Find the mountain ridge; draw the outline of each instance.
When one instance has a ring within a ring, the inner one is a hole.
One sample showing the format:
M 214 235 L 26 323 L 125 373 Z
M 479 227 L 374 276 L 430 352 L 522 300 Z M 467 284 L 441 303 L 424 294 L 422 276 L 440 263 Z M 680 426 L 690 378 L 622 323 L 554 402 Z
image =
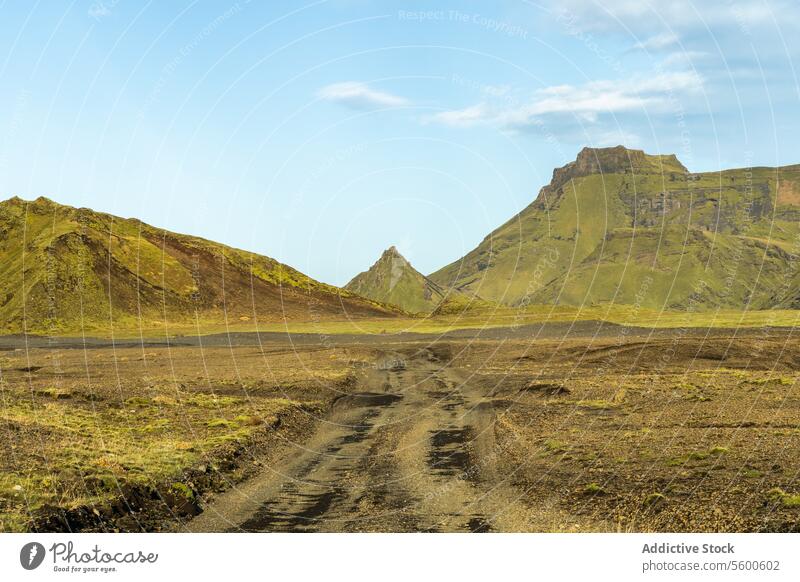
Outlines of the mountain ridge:
M 448 297 L 448 292 L 415 269 L 405 257 L 393 246 L 389 246 L 369 269 L 358 274 L 343 287 L 357 294 L 379 302 L 396 305 L 408 313 L 431 313 Z
M 795 275 L 784 249 L 796 239 L 800 214 L 800 165 L 771 168 L 730 169 L 719 172 L 690 173 L 674 154 L 656 156 L 618 146 L 611 148 L 583 148 L 574 161 L 554 170 L 551 182 L 542 187 L 533 202 L 489 234 L 468 254 L 428 276 L 441 286 L 471 293 L 490 301 L 513 306 L 529 303 L 581 306 L 613 303 L 642 304 L 657 309 L 716 308 L 771 308 L 797 304 L 796 298 L 771 298 L 769 286 L 780 285 L 789 272 Z M 730 263 L 738 266 L 737 285 L 725 284 Z M 689 282 L 701 280 L 707 284 L 698 301 Z M 648 277 L 655 281 L 643 293 L 639 293 Z M 793 280 L 789 286 L 793 290 L 800 288 L 800 281 Z M 762 265 L 760 275 L 754 271 L 753 265 Z
M 268 322 L 335 318 L 394 317 L 397 310 L 313 279 L 291 267 L 267 257 L 200 238 L 153 227 L 137 219 L 128 219 L 87 209 L 63 205 L 43 197 L 29 202 L 15 196 L 0 203 L 0 252 L 4 258 L 0 267 L 0 328 L 9 331 L 33 331 L 58 332 L 83 328 L 129 327 L 212 322 L 222 324 L 256 321 Z
M 654 155 L 618 146 L 611 148 L 583 148 L 574 161 L 554 170 L 551 180 L 526 207 L 490 233 L 468 254 L 427 276 L 418 271 L 392 246 L 368 270 L 355 276 L 343 289 L 317 281 L 274 259 L 200 238 L 153 227 L 139 220 L 63 205 L 43 197 L 28 202 L 16 196 L 0 203 L 0 331 L 59 332 L 84 328 L 147 327 L 168 323 L 286 322 L 398 316 L 404 313 L 449 314 L 474 306 L 552 304 L 578 307 L 616 303 L 655 309 L 764 309 L 800 307 L 800 275 L 796 259 L 800 249 L 800 164 L 692 173 L 673 155 Z

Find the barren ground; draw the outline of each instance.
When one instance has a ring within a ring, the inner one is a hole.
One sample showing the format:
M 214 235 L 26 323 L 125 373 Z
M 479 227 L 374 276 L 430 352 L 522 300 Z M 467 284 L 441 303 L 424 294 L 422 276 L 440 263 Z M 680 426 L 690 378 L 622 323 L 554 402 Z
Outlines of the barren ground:
M 789 331 L 731 330 L 647 330 L 586 325 L 577 328 L 557 327 L 442 336 L 256 337 L 249 335 L 165 342 L 108 344 L 2 338 L 0 429 L 5 444 L 0 461 L 0 528 L 4 530 L 375 531 L 795 531 L 800 530 L 800 393 L 797 388 L 798 342 Z

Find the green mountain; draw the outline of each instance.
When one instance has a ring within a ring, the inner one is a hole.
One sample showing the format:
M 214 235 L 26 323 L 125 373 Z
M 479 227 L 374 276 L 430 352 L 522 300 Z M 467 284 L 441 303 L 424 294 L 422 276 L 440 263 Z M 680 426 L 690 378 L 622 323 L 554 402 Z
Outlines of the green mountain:
M 0 203 L 0 329 L 4 331 L 55 332 L 67 330 L 152 327 L 165 323 L 178 325 L 265 322 L 396 316 L 395 310 L 317 281 L 273 259 L 197 238 L 155 228 L 134 219 L 124 219 L 102 213 L 60 205 L 43 197 L 29 203 L 16 197 Z
M 359 295 L 384 303 L 395 305 L 410 313 L 431 313 L 447 298 L 447 291 L 420 273 L 392 246 L 384 252 L 376 263 L 370 269 L 355 276 L 344 288 Z
M 600 149 L 584 148 L 573 162 L 555 170 L 551 182 L 542 189 L 534 202 L 493 232 L 464 257 L 429 276 L 442 287 L 472 292 L 484 299 L 514 306 L 528 304 L 600 305 L 614 302 L 658 309 L 768 308 L 800 306 L 800 282 L 795 256 L 800 244 L 800 165 L 775 168 L 752 168 L 692 174 L 672 155 L 650 155 L 620 146 Z

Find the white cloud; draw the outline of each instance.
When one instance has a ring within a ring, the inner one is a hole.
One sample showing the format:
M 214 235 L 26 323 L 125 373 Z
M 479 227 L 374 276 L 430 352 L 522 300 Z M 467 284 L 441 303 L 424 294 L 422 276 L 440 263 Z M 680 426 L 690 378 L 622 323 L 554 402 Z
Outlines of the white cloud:
M 708 52 L 702 51 L 686 50 L 688 51 L 678 51 L 670 53 L 664 57 L 660 65 L 665 68 L 680 67 L 687 67 L 699 65 L 697 64 L 708 59 L 710 55 Z
M 493 115 L 486 104 L 481 103 L 476 105 L 460 109 L 441 112 L 430 116 L 428 120 L 452 127 L 466 127 L 489 121 Z
M 367 84 L 359 82 L 342 82 L 329 85 L 319 90 L 318 96 L 325 100 L 342 104 L 357 109 L 367 109 L 389 107 L 399 107 L 408 105 L 408 100 L 402 97 L 370 88 Z
M 713 30 L 720 27 L 740 26 L 744 23 L 753 26 L 769 23 L 787 10 L 796 13 L 796 6 L 787 0 L 739 0 L 735 2 L 726 0 L 550 0 L 552 6 L 560 21 L 573 27 L 586 30 L 627 32 L 637 37 L 641 36 L 648 38 L 655 32 L 709 28 Z
M 465 108 L 439 113 L 431 117 L 432 121 L 455 127 L 467 127 L 482 123 L 490 123 L 510 129 L 523 129 L 527 126 L 540 124 L 542 118 L 555 115 L 570 116 L 581 122 L 596 123 L 602 115 L 636 111 L 650 115 L 657 115 L 667 110 L 671 99 L 699 93 L 703 88 L 703 79 L 694 72 L 664 72 L 663 73 L 621 80 L 602 80 L 589 82 L 580 86 L 560 85 L 543 88 L 535 92 L 531 100 L 519 104 L 499 103 L 493 106 L 485 102 Z
M 680 38 L 673 32 L 670 31 L 657 34 L 635 44 L 634 48 L 636 49 L 648 51 L 660 51 L 677 46 L 680 42 Z

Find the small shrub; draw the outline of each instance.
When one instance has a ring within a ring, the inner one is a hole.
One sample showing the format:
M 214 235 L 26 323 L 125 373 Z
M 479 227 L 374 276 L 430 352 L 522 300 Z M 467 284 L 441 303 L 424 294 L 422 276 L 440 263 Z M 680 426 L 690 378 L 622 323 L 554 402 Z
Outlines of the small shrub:
M 173 483 L 172 488 L 176 493 L 180 495 L 187 500 L 190 501 L 194 500 L 195 496 L 194 491 L 188 486 L 181 482 Z
M 132 397 L 125 400 L 125 405 L 133 407 L 142 406 L 149 406 L 153 404 L 152 400 L 148 398 L 144 397 Z
M 592 482 L 584 487 L 583 492 L 586 495 L 601 495 L 606 493 L 602 486 L 595 482 Z
M 706 459 L 708 457 L 708 453 L 700 451 L 696 451 L 689 454 L 687 458 L 689 459 L 687 460 L 693 460 L 698 461 Z
M 551 452 L 557 452 L 562 451 L 567 449 L 567 445 L 560 441 L 552 439 L 545 441 L 544 445 L 547 450 Z
M 782 504 L 785 507 L 791 508 L 800 507 L 800 494 L 790 494 L 779 488 L 774 488 L 767 492 L 768 497 L 774 502 Z
M 69 399 L 73 397 L 71 391 L 61 389 L 53 387 L 46 388 L 35 390 L 35 394 L 58 400 Z
M 222 418 L 215 418 L 210 420 L 206 423 L 208 428 L 234 428 L 238 425 L 233 421 Z

